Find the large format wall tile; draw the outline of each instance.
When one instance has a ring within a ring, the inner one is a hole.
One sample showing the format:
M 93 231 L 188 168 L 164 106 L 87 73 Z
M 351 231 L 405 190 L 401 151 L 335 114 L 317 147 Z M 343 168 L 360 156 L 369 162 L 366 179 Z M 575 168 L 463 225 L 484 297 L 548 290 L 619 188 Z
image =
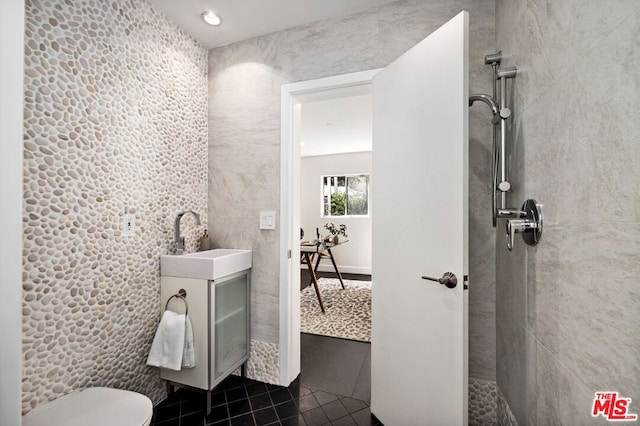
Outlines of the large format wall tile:
M 628 71 L 640 68 L 640 50 L 625 47 L 627 43 L 640 44 L 640 24 L 636 13 L 621 24 L 597 46 L 590 50 L 572 70 L 559 77 L 551 87 L 551 91 L 538 98 L 527 110 L 526 129 L 536 134 L 536 140 L 525 148 L 528 161 L 527 178 L 532 196 L 544 197 L 546 218 L 552 223 L 573 221 L 577 220 L 576 208 L 580 209 L 579 220 L 584 221 L 640 221 L 640 209 L 630 207 L 640 205 L 640 192 L 637 185 L 640 180 L 640 146 L 637 142 L 637 135 L 640 130 L 640 106 L 637 101 L 637 94 L 640 89 L 640 74 Z M 569 99 L 577 93 L 575 108 L 556 101 L 556 99 Z M 608 64 L 597 68 L 593 63 Z
M 354 15 L 321 21 L 211 50 L 209 54 L 209 136 L 210 228 L 224 229 L 225 235 L 241 235 L 228 239 L 242 247 L 253 246 L 254 233 L 246 231 L 246 227 L 258 228 L 259 209 L 280 211 L 280 92 L 282 84 L 346 73 L 384 67 L 463 9 L 470 11 L 470 91 L 491 93 L 491 68 L 484 64 L 484 55 L 494 51 L 494 4 L 492 0 L 473 1 L 467 0 L 442 1 L 403 0 L 384 6 L 370 9 Z M 488 380 L 495 380 L 495 360 L 491 350 L 494 332 L 492 321 L 488 321 L 494 301 L 494 259 L 491 222 L 487 184 L 490 176 L 486 163 L 491 147 L 490 112 L 480 105 L 470 111 L 470 137 L 473 145 L 470 158 L 470 243 L 473 250 L 470 254 L 470 279 L 477 284 L 472 296 L 485 308 L 470 312 L 470 321 L 474 322 L 478 314 L 487 333 L 473 332 L 470 348 L 482 348 L 475 353 L 484 355 L 475 359 L 470 375 Z M 253 294 L 256 305 L 269 304 L 266 298 L 279 288 L 279 230 L 260 232 L 270 235 L 260 250 L 269 251 L 269 262 L 253 262 Z M 273 310 L 273 317 L 254 332 L 254 338 L 272 341 L 278 334 L 278 310 Z
M 589 51 L 611 32 L 631 13 L 637 8 L 638 4 L 637 0 L 615 0 L 604 2 L 589 0 L 565 0 L 561 1 L 551 0 L 527 2 L 526 20 L 533 23 L 527 26 L 530 30 L 539 29 L 536 39 L 540 43 L 532 56 L 528 57 L 530 64 L 536 65 L 528 69 L 535 73 L 540 72 L 551 77 L 551 81 L 546 81 L 547 85 L 554 82 L 558 76 L 575 67 L 577 61 L 583 57 L 584 53 Z M 531 87 L 540 94 L 543 86 L 536 85 Z M 607 69 L 607 67 L 593 67 L 597 69 Z M 531 35 L 524 33 L 520 37 L 525 37 Z M 534 100 L 528 97 L 529 101 Z
M 538 425 L 550 425 L 554 424 L 571 425 L 591 425 L 608 423 L 602 419 L 596 420 L 590 416 L 594 393 L 580 379 L 565 368 L 544 345 L 537 341 L 531 333 L 527 333 L 525 345 L 527 356 L 527 372 L 525 380 L 521 385 L 526 388 L 528 403 L 526 422 L 519 422 L 519 424 Z
M 210 204 L 211 214 L 221 217 L 234 217 L 238 216 L 258 218 L 260 210 L 271 209 L 279 202 L 279 194 L 270 189 L 273 182 L 279 182 L 279 150 L 272 147 L 264 146 L 252 147 L 249 152 L 243 152 L 240 140 L 237 143 L 229 146 L 221 147 L 212 146 L 209 151 L 211 156 L 216 156 L 210 162 L 209 166 L 210 178 L 210 193 L 214 194 Z M 251 170 L 251 174 L 247 174 L 246 170 Z
M 513 31 L 518 31 L 513 27 L 518 25 L 521 16 L 526 12 L 527 0 L 496 0 L 495 3 L 496 25 L 495 32 L 497 41 L 504 44 L 511 35 Z M 497 49 L 504 49 L 503 45 L 497 45 Z M 503 50 L 503 53 L 509 54 L 513 54 L 517 52 L 508 52 Z
M 495 302 L 481 303 L 473 303 L 469 302 L 469 317 L 468 334 L 469 346 L 468 359 L 469 371 L 472 372 L 471 377 L 480 379 L 484 377 L 495 377 L 495 353 L 496 347 L 495 324 L 496 319 L 495 308 Z M 470 294 L 470 299 L 474 296 Z M 471 290 L 471 282 L 469 285 Z
M 526 331 L 523 325 L 514 320 L 497 303 L 496 308 L 496 374 L 498 386 L 505 398 L 519 424 L 525 424 L 527 403 L 526 390 L 527 361 L 526 346 Z
M 508 251 L 506 244 L 506 231 L 502 222 L 496 231 L 497 272 L 500 277 L 500 284 L 496 289 L 496 309 L 500 309 L 506 314 L 509 321 L 516 322 L 523 327 L 527 324 L 527 285 L 526 281 L 527 271 L 527 253 L 524 242 L 520 236 L 516 236 L 513 251 Z
M 525 3 L 519 0 L 505 9 L 507 2 L 498 1 L 497 15 L 507 21 L 500 20 L 497 26 L 499 47 L 505 54 L 505 65 L 519 67 L 518 83 L 515 91 L 517 97 L 523 104 L 524 110 L 543 93 L 551 92 L 551 86 L 559 76 L 571 70 L 584 54 L 599 43 L 610 33 L 631 13 L 639 7 L 636 0 L 622 0 L 603 3 L 594 1 L 568 0 L 563 1 L 545 0 L 530 1 Z
M 529 326 L 534 332 L 538 340 L 548 348 L 568 370 L 580 377 L 591 390 L 614 389 L 633 399 L 640 400 L 640 359 L 637 352 L 640 335 L 640 317 L 637 310 L 640 305 L 640 290 L 636 284 L 640 271 L 640 223 L 592 224 L 584 223 L 550 227 L 546 236 L 545 250 L 538 250 L 532 262 L 536 272 L 529 302 L 530 319 Z
M 514 180 L 521 180 L 515 190 L 542 203 L 546 223 L 542 240 L 537 247 L 524 247 L 521 240 L 512 253 L 497 248 L 497 382 L 520 424 L 598 424 L 604 421 L 588 416 L 595 391 L 613 389 L 636 401 L 640 398 L 640 363 L 637 356 L 640 298 L 636 285 L 640 262 L 639 194 L 640 176 L 640 149 L 637 144 L 640 82 L 638 78 L 640 30 L 640 3 L 634 1 L 590 2 L 554 2 L 545 0 L 509 2 L 498 0 L 496 30 L 498 46 L 514 53 L 507 61 L 520 69 L 515 84 L 515 159 Z M 523 367 L 521 353 L 512 350 L 525 339 L 527 343 Z M 513 385 L 522 381 L 527 390 L 525 394 Z M 518 327 L 505 326 L 502 321 L 519 323 Z M 523 382 L 522 368 L 526 368 L 527 376 Z
M 157 370 L 144 365 L 159 318 L 159 257 L 172 249 L 174 215 L 185 208 L 194 209 L 207 219 L 207 134 L 206 51 L 143 0 L 63 2 L 26 1 L 24 142 L 23 411 L 87 386 L 109 386 L 142 392 L 158 403 L 164 392 Z M 137 229 L 135 237 L 121 236 L 122 213 L 134 213 Z M 190 250 L 194 250 L 197 233 L 192 219 L 184 219 L 182 228 Z

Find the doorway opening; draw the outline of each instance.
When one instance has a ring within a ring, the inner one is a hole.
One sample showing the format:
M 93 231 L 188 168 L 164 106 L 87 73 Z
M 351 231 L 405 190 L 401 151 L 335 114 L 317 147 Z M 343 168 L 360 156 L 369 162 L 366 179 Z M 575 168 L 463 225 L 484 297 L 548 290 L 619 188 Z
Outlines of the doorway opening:
M 322 359 L 327 350 L 338 357 L 341 350 L 354 350 L 350 346 L 365 345 L 355 349 L 365 358 L 371 356 L 368 343 L 346 340 L 344 345 L 338 339 L 310 334 L 301 335 L 301 290 L 305 292 L 306 306 L 317 310 L 321 326 L 323 314 L 319 310 L 321 303 L 333 303 L 322 299 L 322 291 L 315 292 L 316 288 L 346 285 L 370 280 L 371 268 L 371 210 L 373 205 L 368 195 L 373 180 L 371 174 L 371 81 L 378 70 L 367 71 L 284 85 L 282 89 L 281 224 L 280 362 L 281 383 L 285 385 L 294 380 L 301 371 L 301 342 L 315 349 L 306 352 L 304 363 Z M 356 137 L 357 129 L 351 125 L 367 112 L 359 111 L 358 104 L 368 99 L 368 137 Z M 327 377 L 325 382 L 344 387 L 333 393 L 352 396 L 362 365 L 352 373 L 353 384 Z M 315 244 L 320 240 L 320 250 L 325 256 L 315 253 L 310 267 L 300 265 L 307 248 L 300 243 Z M 329 244 L 330 251 L 325 250 L 324 240 L 330 233 L 331 223 L 339 234 L 341 224 L 346 228 L 337 245 Z M 337 133 L 346 133 L 351 142 L 335 137 Z M 370 369 L 362 379 L 370 382 Z M 310 380 L 326 375 L 324 370 Z M 363 392 L 370 393 L 370 387 Z
M 382 422 L 402 424 L 449 423 L 466 424 L 468 418 L 467 295 L 464 277 L 468 277 L 468 55 L 468 14 L 463 11 L 375 75 L 373 108 L 374 114 L 375 151 L 373 157 L 375 216 L 373 223 L 373 272 L 372 329 L 371 408 Z M 282 379 L 285 383 L 294 379 L 300 370 L 299 308 L 295 302 L 299 299 L 300 217 L 299 182 L 291 177 L 300 174 L 299 141 L 295 136 L 301 112 L 300 99 L 304 93 L 368 83 L 373 76 L 345 79 L 342 83 L 306 82 L 282 87 L 282 168 L 281 225 L 283 255 L 288 259 L 281 263 L 281 337 L 280 358 Z M 441 284 L 455 284 L 451 279 L 439 279 L 439 274 L 458 277 L 455 287 Z M 431 277 L 438 285 L 429 283 Z
M 365 84 L 343 88 L 326 90 L 318 93 L 310 99 L 301 98 L 300 135 L 300 217 L 301 221 L 300 260 L 300 274 L 301 364 L 300 387 L 311 394 L 305 400 L 306 408 L 315 409 L 315 405 L 325 402 L 326 417 L 343 414 L 350 409 L 359 412 L 370 404 L 371 267 L 372 209 L 371 191 L 372 173 L 372 85 Z M 322 412 L 316 411 L 313 416 L 322 416 Z

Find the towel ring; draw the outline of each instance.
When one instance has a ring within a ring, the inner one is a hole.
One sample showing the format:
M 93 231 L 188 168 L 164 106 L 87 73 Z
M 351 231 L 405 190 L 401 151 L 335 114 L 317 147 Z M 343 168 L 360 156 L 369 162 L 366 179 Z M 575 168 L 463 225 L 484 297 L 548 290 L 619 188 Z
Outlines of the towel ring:
M 184 302 L 185 308 L 185 315 L 189 314 L 188 313 L 188 304 L 186 300 L 187 293 L 184 289 L 180 289 L 177 294 L 172 295 L 167 301 L 165 306 L 165 310 L 168 310 L 168 306 L 170 301 L 174 298 L 178 298 L 182 300 Z

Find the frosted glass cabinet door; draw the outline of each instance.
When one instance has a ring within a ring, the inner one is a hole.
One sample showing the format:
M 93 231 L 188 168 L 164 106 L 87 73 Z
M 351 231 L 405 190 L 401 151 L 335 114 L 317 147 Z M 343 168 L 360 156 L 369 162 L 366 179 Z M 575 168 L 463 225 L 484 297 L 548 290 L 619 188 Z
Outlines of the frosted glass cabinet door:
M 216 380 L 248 355 L 248 291 L 248 275 L 244 274 L 219 283 L 214 282 L 215 299 L 214 330 L 213 355 L 215 360 L 214 367 L 214 376 Z

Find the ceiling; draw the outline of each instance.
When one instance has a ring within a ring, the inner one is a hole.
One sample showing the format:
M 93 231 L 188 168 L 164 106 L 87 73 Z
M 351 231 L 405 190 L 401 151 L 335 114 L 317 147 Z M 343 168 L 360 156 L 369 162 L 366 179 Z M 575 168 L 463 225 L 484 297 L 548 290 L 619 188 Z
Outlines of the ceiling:
M 150 0 L 154 5 L 188 33 L 208 48 L 213 48 L 324 19 L 351 14 L 373 7 L 389 3 L 397 0 L 177 0 Z M 200 14 L 206 10 L 214 10 L 223 20 L 222 25 L 215 27 L 210 26 L 201 21 Z
M 300 129 L 301 153 L 302 157 L 355 152 L 372 151 L 372 90 L 371 85 L 362 85 L 353 87 L 321 92 L 321 96 L 300 99 L 301 103 L 301 125 Z

